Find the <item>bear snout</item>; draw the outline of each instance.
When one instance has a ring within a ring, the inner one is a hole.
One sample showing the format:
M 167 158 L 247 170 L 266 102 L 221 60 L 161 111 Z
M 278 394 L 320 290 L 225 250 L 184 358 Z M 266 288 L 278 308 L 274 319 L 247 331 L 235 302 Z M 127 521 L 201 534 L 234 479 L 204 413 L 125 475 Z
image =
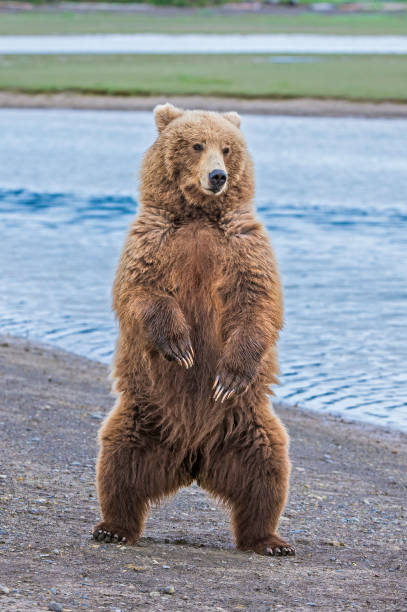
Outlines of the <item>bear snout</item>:
M 215 193 L 219 191 L 225 184 L 227 179 L 227 175 L 225 171 L 221 169 L 214 169 L 208 175 L 210 187 Z

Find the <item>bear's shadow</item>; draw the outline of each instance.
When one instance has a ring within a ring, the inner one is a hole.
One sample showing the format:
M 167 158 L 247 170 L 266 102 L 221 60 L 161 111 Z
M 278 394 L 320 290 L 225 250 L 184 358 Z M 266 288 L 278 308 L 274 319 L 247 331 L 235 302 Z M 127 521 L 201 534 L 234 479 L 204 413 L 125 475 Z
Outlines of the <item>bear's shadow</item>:
M 195 483 L 189 487 L 181 489 L 174 497 L 165 500 L 159 504 L 154 504 L 151 509 L 145 527 L 144 534 L 139 541 L 140 545 L 150 543 L 163 544 L 184 545 L 196 548 L 235 549 L 230 529 L 228 512 L 219 501 L 212 498 Z

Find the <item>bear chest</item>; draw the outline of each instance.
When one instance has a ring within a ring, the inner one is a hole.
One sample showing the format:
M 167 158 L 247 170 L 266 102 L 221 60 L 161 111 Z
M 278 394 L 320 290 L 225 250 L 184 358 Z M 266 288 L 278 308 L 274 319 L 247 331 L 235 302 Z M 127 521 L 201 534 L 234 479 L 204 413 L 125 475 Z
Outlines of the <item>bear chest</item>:
M 219 232 L 209 227 L 192 224 L 177 230 L 171 243 L 166 261 L 166 269 L 170 283 L 177 294 L 192 297 L 202 292 L 206 293 L 208 297 L 217 285 L 223 269 L 223 258 L 221 254 Z

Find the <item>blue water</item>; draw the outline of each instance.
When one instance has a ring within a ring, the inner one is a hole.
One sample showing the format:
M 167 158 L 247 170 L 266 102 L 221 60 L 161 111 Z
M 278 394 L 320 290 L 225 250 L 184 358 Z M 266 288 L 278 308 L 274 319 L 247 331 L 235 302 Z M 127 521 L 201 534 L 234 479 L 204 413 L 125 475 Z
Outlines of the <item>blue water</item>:
M 258 212 L 270 233 L 280 263 L 285 289 L 286 324 L 279 347 L 282 373 L 278 397 L 308 408 L 339 413 L 347 417 L 407 429 L 407 120 L 324 119 L 246 116 L 242 125 L 256 163 Z M 110 309 L 110 289 L 117 260 L 127 227 L 137 209 L 137 171 L 143 152 L 155 136 L 151 113 L 74 111 L 0 110 L 0 332 L 36 338 L 108 363 L 114 346 L 116 328 Z

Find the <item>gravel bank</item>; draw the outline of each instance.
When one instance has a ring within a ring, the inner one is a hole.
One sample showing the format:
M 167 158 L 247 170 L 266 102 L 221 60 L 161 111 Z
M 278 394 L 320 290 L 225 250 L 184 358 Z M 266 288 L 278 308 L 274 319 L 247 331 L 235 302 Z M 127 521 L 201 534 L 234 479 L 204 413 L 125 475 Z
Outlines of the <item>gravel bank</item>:
M 290 500 L 281 522 L 281 532 L 297 545 L 296 558 L 267 558 L 234 551 L 225 512 L 196 485 L 180 492 L 175 498 L 152 511 L 144 536 L 136 547 L 103 546 L 90 540 L 90 530 L 98 517 L 94 483 L 97 428 L 113 401 L 108 391 L 106 366 L 73 355 L 23 340 L 0 337 L 0 463 L 0 506 L 2 513 L 0 532 L 0 608 L 7 611 L 44 610 L 205 610 L 248 610 L 406 610 L 407 602 L 405 510 L 407 457 L 406 435 L 279 406 L 278 410 L 291 434 L 293 470 Z
M 228 111 L 232 109 L 240 113 L 253 114 L 307 116 L 346 117 L 389 118 L 407 118 L 407 104 L 387 102 L 354 102 L 343 100 L 302 98 L 304 99 L 246 99 L 191 96 L 159 96 L 143 97 L 95 95 L 89 95 L 67 92 L 55 94 L 28 94 L 13 92 L 0 91 L 0 108 L 51 108 L 76 109 L 149 111 L 157 104 L 169 101 L 183 108 L 197 108 L 220 111 Z

